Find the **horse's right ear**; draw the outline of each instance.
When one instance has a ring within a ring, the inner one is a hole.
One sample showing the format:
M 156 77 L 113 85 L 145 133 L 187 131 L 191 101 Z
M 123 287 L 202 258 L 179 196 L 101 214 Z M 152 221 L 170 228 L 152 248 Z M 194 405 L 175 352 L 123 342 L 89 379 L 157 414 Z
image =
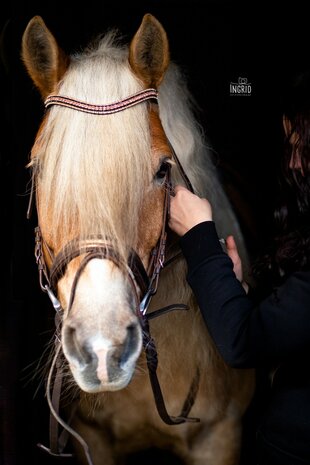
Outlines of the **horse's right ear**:
M 157 88 L 161 82 L 168 66 L 170 58 L 169 53 L 169 46 L 166 33 L 160 22 L 151 14 L 145 14 L 138 30 L 132 39 L 129 50 L 129 62 L 133 71 L 144 83 L 147 87 L 151 86 Z
M 48 95 L 55 90 L 57 84 L 60 80 L 68 67 L 69 59 L 58 45 L 54 37 L 40 16 L 36 16 L 31 19 L 26 28 L 22 38 L 22 46 L 21 57 L 30 76 L 36 86 L 39 90 L 43 99 Z

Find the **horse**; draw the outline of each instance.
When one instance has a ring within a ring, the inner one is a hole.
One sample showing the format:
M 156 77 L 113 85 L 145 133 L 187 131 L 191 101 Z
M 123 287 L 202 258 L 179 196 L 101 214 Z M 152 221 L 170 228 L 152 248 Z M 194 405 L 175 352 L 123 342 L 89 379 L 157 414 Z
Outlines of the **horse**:
M 118 30 L 110 30 L 80 52 L 69 56 L 61 48 L 41 16 L 35 16 L 30 20 L 23 34 L 21 56 L 27 72 L 43 99 L 46 109 L 33 144 L 28 165 L 32 173 L 31 206 L 34 196 L 38 220 L 35 250 L 42 290 L 47 293 L 56 311 L 55 344 L 47 384 L 47 397 L 54 422 L 62 431 L 47 450 L 53 454 L 66 455 L 65 448 L 59 446 L 61 434 L 69 433 L 74 452 L 80 464 L 122 465 L 133 454 L 146 450 L 162 450 L 175 455 L 186 465 L 236 465 L 239 461 L 243 416 L 252 398 L 255 382 L 253 370 L 238 370 L 227 366 L 218 353 L 203 321 L 193 294 L 186 281 L 186 266 L 175 235 L 168 229 L 169 201 L 175 182 L 183 183 L 200 195 L 207 195 L 213 204 L 216 224 L 221 238 L 233 233 L 245 261 L 248 255 L 236 214 L 231 205 L 212 157 L 212 151 L 195 113 L 194 101 L 180 67 L 170 59 L 169 42 L 164 27 L 152 14 L 146 13 L 129 43 L 123 43 Z M 65 402 L 61 397 L 65 386 Z

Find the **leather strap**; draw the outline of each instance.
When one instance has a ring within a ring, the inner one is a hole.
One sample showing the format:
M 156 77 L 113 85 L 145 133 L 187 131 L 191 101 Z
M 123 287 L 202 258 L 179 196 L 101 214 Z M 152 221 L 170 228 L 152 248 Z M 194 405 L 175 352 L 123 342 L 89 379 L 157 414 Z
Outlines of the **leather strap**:
M 50 283 L 52 288 L 56 290 L 58 282 L 65 273 L 68 263 L 75 258 L 84 254 L 96 254 L 98 258 L 107 259 L 111 260 L 120 267 L 121 265 L 121 260 L 119 256 L 109 243 L 103 240 L 98 236 L 95 241 L 91 238 L 84 242 L 84 243 L 76 239 L 69 242 L 54 259 L 50 272 Z M 139 256 L 134 250 L 131 250 L 127 265 L 133 274 L 142 293 L 146 292 L 149 284 L 149 279 Z
M 160 271 L 164 267 L 167 230 L 167 223 L 170 212 L 170 195 L 174 195 L 171 183 L 171 173 L 169 164 L 165 184 L 165 196 L 163 214 L 163 225 L 159 241 L 153 251 L 148 271 L 147 273 L 136 251 L 132 250 L 127 265 L 122 263 L 117 253 L 108 242 L 100 237 L 90 238 L 84 241 L 73 240 L 53 259 L 50 273 L 48 273 L 42 249 L 42 237 L 39 226 L 36 229 L 36 238 L 35 255 L 38 266 L 41 289 L 48 294 L 56 311 L 57 327 L 60 322 L 62 311 L 60 304 L 52 290 L 56 290 L 59 279 L 64 275 L 68 263 L 73 259 L 81 255 L 85 255 L 75 276 L 70 298 L 69 309 L 72 305 L 78 280 L 87 263 L 93 258 L 100 258 L 112 260 L 118 267 L 125 268 L 137 300 L 137 310 L 143 330 L 143 342 L 150 380 L 157 409 L 160 416 L 167 425 L 176 425 L 186 422 L 196 422 L 200 419 L 187 417 L 194 403 L 198 388 L 200 375 L 198 368 L 193 379 L 187 396 L 184 402 L 180 415 L 175 417 L 168 414 L 157 375 L 158 358 L 155 343 L 150 333 L 149 320 L 174 309 L 187 309 L 187 306 L 180 304 L 170 305 L 146 314 L 150 301 L 157 290 Z M 47 396 L 51 412 L 50 427 L 50 449 L 40 444 L 39 446 L 51 454 L 64 457 L 72 455 L 63 453 L 69 433 L 73 435 L 83 447 L 88 465 L 93 465 L 88 446 L 82 437 L 60 418 L 59 413 L 62 382 L 61 357 L 61 345 L 58 338 L 56 354 L 50 371 L 47 390 Z M 90 105 L 60 96 L 52 96 L 47 98 L 46 105 L 62 105 L 81 110 L 98 114 L 106 114 L 120 110 L 132 105 L 148 99 L 157 98 L 157 91 L 153 89 L 147 89 L 146 91 L 124 100 L 118 105 L 113 104 L 104 109 L 104 106 Z M 175 161 L 179 171 L 188 189 L 195 192 L 172 146 L 168 140 Z M 29 218 L 34 196 L 34 176 L 33 174 L 30 199 L 26 216 Z M 143 297 L 142 301 L 139 306 L 137 287 Z M 59 435 L 59 424 L 63 425 L 63 432 Z M 52 375 L 55 368 L 56 370 L 54 381 L 52 383 Z M 52 387 L 52 397 L 50 397 L 50 387 Z M 174 258 L 169 260 L 170 264 Z M 56 332 L 56 342 L 58 337 Z
M 190 389 L 179 416 L 172 416 L 168 414 L 165 404 L 157 374 L 158 358 L 155 343 L 151 336 L 148 321 L 144 322 L 143 342 L 147 363 L 149 376 L 154 396 L 155 403 L 159 414 L 162 420 L 169 425 L 178 425 L 185 422 L 199 422 L 200 418 L 188 417 L 188 415 L 194 403 L 198 389 L 200 376 L 198 368 L 196 374 L 191 384 Z

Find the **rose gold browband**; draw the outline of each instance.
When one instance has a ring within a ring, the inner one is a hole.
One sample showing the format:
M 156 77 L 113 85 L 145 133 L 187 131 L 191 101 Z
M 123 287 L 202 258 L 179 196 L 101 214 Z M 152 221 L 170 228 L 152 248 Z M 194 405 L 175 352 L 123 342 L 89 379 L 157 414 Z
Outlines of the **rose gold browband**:
M 58 105 L 67 107 L 73 109 L 88 113 L 99 115 L 107 115 L 118 112 L 135 105 L 147 100 L 155 99 L 157 103 L 158 96 L 158 92 L 155 88 L 150 88 L 138 92 L 120 101 L 110 104 L 101 105 L 93 104 L 89 104 L 72 98 L 59 95 L 49 95 L 46 99 L 44 103 L 45 107 L 47 108 L 53 105 Z

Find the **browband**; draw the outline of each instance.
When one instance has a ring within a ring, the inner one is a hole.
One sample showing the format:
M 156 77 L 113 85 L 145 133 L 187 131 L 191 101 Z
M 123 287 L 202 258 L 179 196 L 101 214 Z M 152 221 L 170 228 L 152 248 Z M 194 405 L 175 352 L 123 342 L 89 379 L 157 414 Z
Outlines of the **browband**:
M 66 107 L 88 113 L 99 115 L 107 115 L 118 112 L 147 100 L 154 99 L 157 103 L 158 96 L 158 92 L 155 88 L 150 88 L 138 92 L 124 99 L 114 103 L 110 104 L 101 105 L 95 104 L 89 104 L 69 97 L 58 95 L 49 95 L 44 102 L 45 107 L 47 108 L 53 105 L 57 105 Z

